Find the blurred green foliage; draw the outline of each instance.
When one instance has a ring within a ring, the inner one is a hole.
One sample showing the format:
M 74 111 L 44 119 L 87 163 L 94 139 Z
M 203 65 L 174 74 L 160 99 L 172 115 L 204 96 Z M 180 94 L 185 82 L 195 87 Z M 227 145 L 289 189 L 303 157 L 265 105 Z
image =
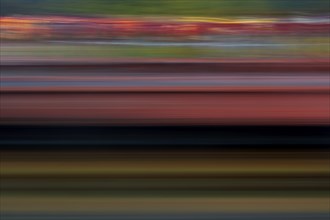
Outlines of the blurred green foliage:
M 102 15 L 176 15 L 199 16 L 225 16 L 248 15 L 282 15 L 300 13 L 328 13 L 330 0 L 1 0 L 1 15 L 24 14 L 62 14 L 66 15 L 70 14 L 81 15 L 79 14 Z

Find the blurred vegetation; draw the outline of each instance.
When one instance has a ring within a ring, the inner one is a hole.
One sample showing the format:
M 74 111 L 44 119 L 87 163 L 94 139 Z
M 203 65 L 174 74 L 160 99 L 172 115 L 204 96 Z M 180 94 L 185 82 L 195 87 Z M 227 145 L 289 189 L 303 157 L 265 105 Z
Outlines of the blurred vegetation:
M 3 47 L 0 51 L 1 58 L 13 58 L 29 58 L 33 57 L 38 58 L 52 58 L 56 59 L 61 58 L 143 58 L 229 58 L 253 58 L 262 59 L 285 58 L 321 58 L 328 57 L 330 52 L 330 47 L 326 46 L 329 41 L 328 37 L 296 37 L 292 38 L 282 37 L 273 37 L 271 41 L 266 41 L 263 43 L 278 44 L 283 46 L 243 47 L 204 47 L 182 46 L 152 46 L 114 45 L 72 44 L 50 43 L 45 44 L 41 43 L 34 43 L 27 45 L 21 44 L 16 42 L 12 42 L 13 47 Z M 260 38 L 259 42 L 263 42 Z
M 249 15 L 281 15 L 305 13 L 329 13 L 330 0 L 1 0 L 1 15 L 26 14 L 56 14 L 69 15 L 71 14 L 78 15 L 165 15 L 207 16 L 226 16 Z

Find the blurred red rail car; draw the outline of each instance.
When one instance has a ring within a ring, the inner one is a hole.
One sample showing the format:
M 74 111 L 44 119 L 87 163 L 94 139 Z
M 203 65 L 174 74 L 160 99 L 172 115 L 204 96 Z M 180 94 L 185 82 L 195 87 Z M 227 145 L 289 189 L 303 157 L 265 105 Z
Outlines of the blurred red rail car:
M 1 113 L 2 117 L 1 124 L 24 124 L 32 122 L 36 124 L 91 124 L 124 125 L 134 124 L 149 125 L 182 125 L 187 124 L 203 125 L 329 125 L 330 109 L 328 63 L 273 63 L 236 63 L 197 63 L 193 64 L 179 63 L 128 63 L 99 65 L 81 64 L 77 66 L 70 64 L 56 66 L 4 66 Z M 26 72 L 30 77 L 26 81 Z M 14 73 L 15 77 L 9 77 Z

